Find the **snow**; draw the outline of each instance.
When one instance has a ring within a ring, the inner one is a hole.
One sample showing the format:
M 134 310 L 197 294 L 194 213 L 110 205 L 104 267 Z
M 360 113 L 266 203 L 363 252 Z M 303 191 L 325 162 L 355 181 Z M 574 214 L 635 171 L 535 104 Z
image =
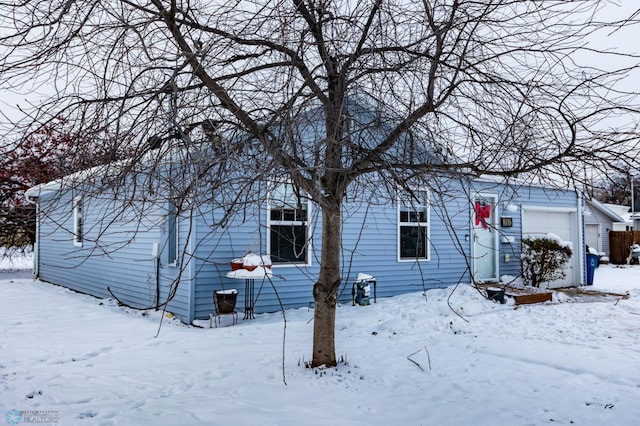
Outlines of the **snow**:
M 551 233 L 547 233 L 545 236 L 549 239 L 556 241 L 561 247 L 567 247 L 571 249 L 573 252 L 573 245 L 571 241 L 564 241 L 562 238 L 555 234 Z
M 221 425 L 545 425 L 625 425 L 638 424 L 640 407 L 640 266 L 601 265 L 596 271 L 592 289 L 630 294 L 628 300 L 609 296 L 582 298 L 557 293 L 551 303 L 519 306 L 491 302 L 467 285 L 382 299 L 369 306 L 340 305 L 336 322 L 336 351 L 342 362 L 337 368 L 306 369 L 311 353 L 313 309 L 286 310 L 286 328 L 282 313 L 262 314 L 229 327 L 208 328 L 209 320 L 198 322 L 203 328 L 182 324 L 166 315 L 158 335 L 161 313 L 127 310 L 108 300 L 101 300 L 29 278 L 29 273 L 4 262 L 0 274 L 0 409 L 8 415 L 47 415 L 59 425 Z M 231 323 L 231 317 L 222 318 L 223 325 Z
M 236 294 L 238 293 L 237 289 L 231 289 L 229 290 L 220 290 L 216 292 L 217 294 L 224 295 L 229 295 Z

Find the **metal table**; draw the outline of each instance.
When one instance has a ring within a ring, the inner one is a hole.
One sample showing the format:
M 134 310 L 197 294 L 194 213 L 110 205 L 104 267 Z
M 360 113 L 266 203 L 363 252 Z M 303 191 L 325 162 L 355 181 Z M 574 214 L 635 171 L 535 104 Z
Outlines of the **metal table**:
M 241 279 L 245 280 L 244 303 L 244 315 L 243 319 L 254 319 L 254 309 L 256 301 L 255 298 L 255 280 L 269 278 L 273 276 L 272 271 L 268 268 L 257 266 L 254 270 L 250 271 L 246 269 L 240 269 L 228 272 L 226 276 L 233 279 Z

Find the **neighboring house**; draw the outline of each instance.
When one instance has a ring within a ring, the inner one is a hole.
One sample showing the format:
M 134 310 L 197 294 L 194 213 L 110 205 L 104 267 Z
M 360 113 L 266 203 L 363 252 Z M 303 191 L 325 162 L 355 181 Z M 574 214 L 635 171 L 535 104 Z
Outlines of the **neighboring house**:
M 628 212 L 630 216 L 630 219 L 632 223 L 632 230 L 640 230 L 640 196 L 639 196 L 635 198 L 635 199 L 632 206 L 629 208 Z
M 593 248 L 599 253 L 605 253 L 605 256 L 610 257 L 609 231 L 614 230 L 616 225 L 625 223 L 625 219 L 619 214 L 605 204 L 601 203 L 594 199 L 586 199 L 586 207 L 584 211 L 585 244 L 591 248 Z
M 227 278 L 230 261 L 249 252 L 271 256 L 274 278 L 264 281 L 256 280 L 256 313 L 309 305 L 312 300 L 312 288 L 319 269 L 321 226 L 312 203 L 298 198 L 288 184 L 272 184 L 267 201 L 245 207 L 244 213 L 230 218 L 223 228 L 213 226 L 217 208 L 203 206 L 176 216 L 171 201 L 121 208 L 122 200 L 108 190 L 97 194 L 85 180 L 84 191 L 58 182 L 32 188 L 27 195 L 38 207 L 38 218 L 35 272 L 40 279 L 103 298 L 116 296 L 122 302 L 139 307 L 151 306 L 176 292 L 167 309 L 187 323 L 208 317 L 213 308 L 211 294 L 214 289 L 239 288 L 239 305 L 242 306 L 244 282 Z M 567 269 L 567 278 L 551 286 L 580 285 L 583 281 L 583 200 L 578 192 L 462 179 L 438 194 L 426 191 L 419 193 L 423 203 L 410 205 L 402 193 L 392 202 L 376 200 L 374 194 L 352 195 L 344 205 L 343 250 L 343 279 L 340 301 L 350 301 L 352 283 L 360 271 L 377 278 L 377 296 L 384 297 L 475 280 L 490 282 L 499 280 L 501 275 L 517 275 L 520 270 L 520 242 L 523 235 L 555 234 L 572 243 L 576 251 Z
M 619 205 L 614 204 L 604 203 L 604 206 L 622 218 L 623 220 L 619 222 L 613 222 L 613 226 L 611 229 L 615 231 L 628 231 L 633 230 L 633 225 L 632 214 L 629 206 Z

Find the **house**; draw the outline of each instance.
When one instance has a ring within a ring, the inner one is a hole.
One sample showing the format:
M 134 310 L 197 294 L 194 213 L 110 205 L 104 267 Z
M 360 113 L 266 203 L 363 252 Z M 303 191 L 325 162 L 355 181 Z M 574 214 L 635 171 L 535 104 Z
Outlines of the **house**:
M 610 255 L 609 231 L 616 229 L 616 225 L 625 223 L 625 219 L 606 204 L 601 203 L 594 199 L 586 199 L 586 206 L 584 211 L 585 243 L 588 247 L 595 249 L 599 253 L 604 253 L 604 256 L 609 257 Z
M 633 226 L 632 213 L 629 206 L 620 205 L 607 203 L 604 203 L 604 206 L 611 211 L 615 213 L 623 219 L 622 221 L 618 222 L 613 222 L 613 228 L 610 228 L 614 231 L 628 231 L 633 230 Z
M 493 228 L 487 229 L 478 226 L 477 214 L 471 213 L 470 217 L 471 241 L 468 249 L 472 260 L 471 269 L 474 279 L 491 281 L 502 275 L 519 275 L 520 269 L 521 238 L 541 236 L 552 234 L 571 244 L 574 254 L 565 268 L 566 277 L 548 284 L 550 288 L 580 285 L 584 282 L 584 225 L 583 221 L 584 201 L 581 193 L 571 190 L 561 190 L 532 185 L 509 185 L 484 181 L 470 180 L 471 194 L 475 194 L 475 200 L 484 198 L 488 199 L 495 213 L 492 224 Z
M 251 151 L 251 140 L 236 145 L 234 138 L 206 137 L 201 144 L 155 143 L 144 158 L 102 166 L 30 189 L 25 196 L 38 206 L 34 272 L 39 279 L 136 307 L 164 306 L 186 323 L 205 318 L 213 311 L 212 291 L 237 288 L 240 306 L 254 307 L 256 312 L 278 311 L 283 308 L 307 306 L 312 302 L 312 288 L 320 268 L 322 226 L 319 213 L 304 193 L 276 175 L 248 183 L 235 166 L 230 168 L 226 161 L 238 164 L 269 162 Z M 353 283 L 360 272 L 376 278 L 377 295 L 381 297 L 469 282 L 497 282 L 501 276 L 520 274 L 520 242 L 523 236 L 553 234 L 571 243 L 576 251 L 566 268 L 566 279 L 550 284 L 557 287 L 584 283 L 584 200 L 579 192 L 531 185 L 433 174 L 411 188 L 381 191 L 373 182 L 353 187 L 344 200 L 342 212 L 342 283 L 338 297 L 342 302 L 350 302 Z M 375 143 L 386 120 L 386 112 L 358 100 L 348 105 L 352 149 Z M 229 275 L 231 261 L 250 253 L 270 257 L 272 276 L 250 280 L 255 292 L 252 296 L 244 290 L 249 281 Z M 435 150 L 414 134 L 390 151 L 397 161 L 416 161 L 422 164 L 433 164 Z M 295 140 L 309 141 L 309 155 L 318 155 L 323 143 L 313 144 L 323 122 L 315 113 L 298 115 Z M 220 163 L 199 165 L 198 159 L 220 159 Z M 215 177 L 225 167 L 224 182 Z M 242 204 L 234 195 L 242 193 Z
M 245 302 L 244 281 L 227 277 L 231 260 L 250 252 L 271 256 L 273 277 L 255 280 L 255 313 L 309 305 L 312 300 L 312 287 L 319 270 L 319 247 L 321 243 L 321 227 L 315 207 L 285 182 L 264 182 L 268 195 L 221 222 L 221 206 L 203 205 L 178 212 L 173 202 L 162 198 L 131 202 L 131 198 L 100 182 L 100 172 L 82 172 L 80 178 L 57 181 L 30 189 L 26 195 L 38 208 L 34 272 L 42 280 L 103 298 L 116 298 L 123 303 L 140 308 L 158 305 L 169 298 L 167 309 L 185 322 L 207 318 L 213 310 L 212 290 L 238 288 L 240 307 Z M 572 244 L 576 251 L 567 268 L 567 277 L 551 286 L 581 285 L 584 281 L 583 224 L 584 202 L 579 192 L 463 178 L 444 180 L 435 185 L 439 190 L 416 190 L 419 203 L 413 203 L 401 192 L 390 202 L 371 193 L 353 194 L 346 198 L 343 212 L 343 280 L 338 299 L 350 303 L 352 286 L 358 272 L 371 275 L 377 279 L 377 296 L 384 297 L 459 283 L 499 281 L 501 275 L 517 275 L 520 270 L 520 242 L 523 236 L 553 233 Z

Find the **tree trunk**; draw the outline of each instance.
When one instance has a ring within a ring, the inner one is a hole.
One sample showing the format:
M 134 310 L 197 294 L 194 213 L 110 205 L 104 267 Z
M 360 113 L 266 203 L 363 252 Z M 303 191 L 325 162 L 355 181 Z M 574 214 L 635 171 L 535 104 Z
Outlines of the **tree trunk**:
M 322 365 L 329 366 L 336 366 L 335 343 L 335 320 L 337 301 L 337 295 L 340 283 L 340 257 L 341 227 L 340 203 L 332 208 L 322 207 L 322 222 L 323 226 L 322 235 L 321 263 L 319 277 L 313 289 L 315 305 L 312 368 Z

